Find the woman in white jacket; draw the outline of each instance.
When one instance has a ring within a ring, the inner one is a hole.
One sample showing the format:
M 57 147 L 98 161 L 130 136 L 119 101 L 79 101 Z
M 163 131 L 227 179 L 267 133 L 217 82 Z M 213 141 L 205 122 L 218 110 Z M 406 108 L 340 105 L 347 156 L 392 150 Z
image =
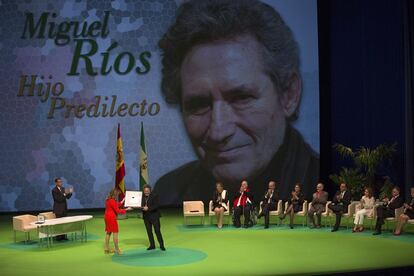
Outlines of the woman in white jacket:
M 216 186 L 216 190 L 215 190 L 212 202 L 212 210 L 215 214 L 217 219 L 217 224 L 218 228 L 222 228 L 224 212 L 228 211 L 227 210 L 228 197 L 227 192 L 224 188 L 222 183 L 217 181 Z
M 372 189 L 370 188 L 365 188 L 364 193 L 360 201 L 360 210 L 357 211 L 355 216 L 354 223 L 354 227 L 352 231 L 353 232 L 362 232 L 364 229 L 363 225 L 364 217 L 368 216 L 372 217 L 374 211 L 375 203 L 375 199 L 372 194 Z

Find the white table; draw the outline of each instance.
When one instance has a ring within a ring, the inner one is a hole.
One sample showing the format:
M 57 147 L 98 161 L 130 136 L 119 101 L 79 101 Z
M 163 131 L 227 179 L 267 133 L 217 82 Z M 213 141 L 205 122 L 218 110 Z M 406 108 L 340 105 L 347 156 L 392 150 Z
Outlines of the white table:
M 75 233 L 80 232 L 82 242 L 87 241 L 86 221 L 90 220 L 94 217 L 91 215 L 81 215 L 77 216 L 71 216 L 59 218 L 45 220 L 45 222 L 41 224 L 37 224 L 35 221 L 30 224 L 37 226 L 37 228 L 39 239 L 39 247 L 42 243 L 43 239 L 46 239 L 47 247 L 51 247 L 53 244 L 53 237 L 69 233 Z

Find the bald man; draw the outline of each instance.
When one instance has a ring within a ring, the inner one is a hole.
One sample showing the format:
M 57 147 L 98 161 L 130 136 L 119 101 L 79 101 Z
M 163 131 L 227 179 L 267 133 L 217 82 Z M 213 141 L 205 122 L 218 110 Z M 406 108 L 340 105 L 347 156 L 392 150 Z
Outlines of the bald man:
M 268 183 L 268 188 L 265 193 L 261 200 L 261 206 L 262 210 L 258 217 L 260 219 L 263 215 L 265 218 L 265 224 L 264 228 L 266 229 L 269 228 L 269 212 L 277 209 L 277 205 L 279 198 L 278 199 L 278 194 L 276 188 L 276 184 L 273 180 Z

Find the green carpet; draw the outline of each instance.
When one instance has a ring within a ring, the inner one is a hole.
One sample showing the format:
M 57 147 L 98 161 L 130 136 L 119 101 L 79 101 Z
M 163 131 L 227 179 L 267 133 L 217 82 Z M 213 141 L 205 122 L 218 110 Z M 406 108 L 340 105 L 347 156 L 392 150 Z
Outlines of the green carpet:
M 263 229 L 261 223 L 249 229 L 237 229 L 226 226 L 220 230 L 208 225 L 208 217 L 205 226 L 184 226 L 180 210 L 164 210 L 161 225 L 167 251 L 145 251 L 148 243 L 142 219 L 138 219 L 135 213 L 129 213 L 129 219 L 119 221 L 120 235 L 120 246 L 124 253 L 124 256 L 104 255 L 103 250 L 104 224 L 102 212 L 92 214 L 95 218 L 87 223 L 88 234 L 88 242 L 72 241 L 56 243 L 52 249 L 39 248 L 36 240 L 26 244 L 22 241 L 24 237 L 23 233 L 18 233 L 18 243 L 13 243 L 13 234 L 10 215 L 0 215 L 0 275 L 115 275 L 193 275 L 209 275 L 214 274 L 235 275 L 314 274 L 329 274 L 333 272 L 344 272 L 405 266 L 414 266 L 414 227 L 405 228 L 410 232 L 396 238 L 384 230 L 383 236 L 372 236 L 372 232 L 354 233 L 343 228 L 338 232 L 332 234 L 329 228 L 311 230 L 298 225 L 293 231 L 286 226 L 273 226 L 269 229 Z M 195 218 L 189 221 L 196 223 L 200 221 Z

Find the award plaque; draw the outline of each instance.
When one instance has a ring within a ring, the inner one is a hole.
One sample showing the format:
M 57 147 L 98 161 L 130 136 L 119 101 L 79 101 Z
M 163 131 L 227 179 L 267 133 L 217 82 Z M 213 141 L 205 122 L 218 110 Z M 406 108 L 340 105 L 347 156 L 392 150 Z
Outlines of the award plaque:
M 142 197 L 142 192 L 140 191 L 126 191 L 125 194 L 125 207 L 141 207 Z

